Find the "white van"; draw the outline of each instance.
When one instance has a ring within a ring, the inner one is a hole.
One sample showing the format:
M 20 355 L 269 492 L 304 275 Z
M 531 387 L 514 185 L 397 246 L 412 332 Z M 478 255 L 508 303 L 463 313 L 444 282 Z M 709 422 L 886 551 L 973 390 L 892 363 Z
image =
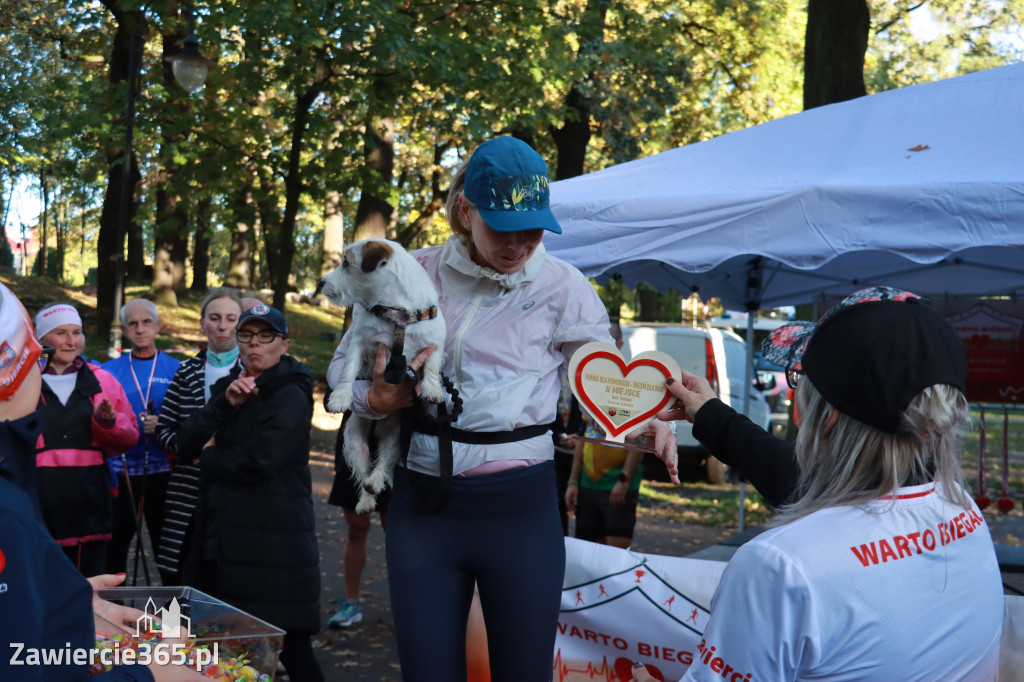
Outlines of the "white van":
M 668 324 L 645 323 L 622 326 L 624 356 L 632 357 L 646 351 L 658 350 L 672 356 L 683 370 L 707 378 L 722 401 L 743 413 L 743 387 L 746 379 L 747 345 L 743 338 L 730 331 L 717 328 L 694 328 Z M 712 483 L 723 483 L 725 479 L 725 466 L 709 454 L 692 436 L 692 425 L 687 421 L 676 422 L 676 430 L 681 468 L 688 463 L 702 463 L 706 468 L 707 480 Z M 770 387 L 755 385 L 751 387 L 748 418 L 767 429 L 771 427 L 771 415 L 767 402 L 759 389 Z M 751 373 L 752 381 L 757 382 L 759 374 Z

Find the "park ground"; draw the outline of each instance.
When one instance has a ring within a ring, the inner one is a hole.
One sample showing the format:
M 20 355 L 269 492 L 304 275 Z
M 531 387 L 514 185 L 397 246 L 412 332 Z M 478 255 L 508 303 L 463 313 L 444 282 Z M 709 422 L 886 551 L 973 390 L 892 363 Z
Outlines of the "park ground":
M 312 428 L 312 463 L 314 500 L 321 553 L 323 624 L 335 612 L 337 602 L 344 598 L 343 567 L 345 525 L 341 509 L 326 504 L 334 473 L 334 444 L 340 418 L 323 410 L 324 377 L 342 325 L 343 310 L 289 302 L 286 312 L 291 330 L 293 354 L 309 366 L 316 381 L 315 413 Z M 692 482 L 677 486 L 646 481 L 642 489 L 633 549 L 641 553 L 683 557 L 716 544 L 738 532 L 739 485 L 731 483 L 720 485 Z M 384 553 L 384 535 L 376 518 L 368 541 L 369 559 L 362 577 L 363 622 L 349 630 L 324 630 L 315 637 L 316 652 L 329 682 L 354 680 L 401 681 L 391 624 Z M 984 512 L 996 544 L 1024 548 L 1024 410 L 1009 411 L 1004 436 L 1002 407 L 986 407 L 986 487 L 994 505 Z M 16 293 L 31 313 L 51 301 L 71 300 L 80 308 L 88 335 L 94 327 L 96 297 L 94 287 L 62 288 L 47 280 L 0 272 L 0 279 Z M 194 353 L 204 342 L 198 333 L 200 294 L 184 294 L 176 306 L 159 306 L 163 327 L 157 346 L 182 358 Z M 964 472 L 973 490 L 978 488 L 979 413 L 975 411 L 975 426 L 964 438 Z M 747 527 L 762 525 L 771 517 L 759 495 L 748 486 L 744 506 Z M 1006 449 L 1009 492 L 1016 505 L 1010 514 L 997 514 L 994 502 L 1001 494 L 1002 452 Z M 106 353 L 106 339 L 87 338 L 86 354 L 102 361 Z M 1008 590 L 1024 594 L 1024 573 L 1003 573 Z M 129 289 L 128 298 L 145 295 L 144 288 Z

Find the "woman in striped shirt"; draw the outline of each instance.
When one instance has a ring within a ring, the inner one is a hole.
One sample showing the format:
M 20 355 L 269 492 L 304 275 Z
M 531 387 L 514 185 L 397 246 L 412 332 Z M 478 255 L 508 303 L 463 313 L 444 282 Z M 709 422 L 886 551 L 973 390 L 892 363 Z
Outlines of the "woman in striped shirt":
M 235 332 L 242 305 L 241 299 L 235 290 L 226 288 L 214 289 L 204 300 L 201 309 L 201 330 L 208 340 L 208 348 L 201 350 L 197 355 L 182 362 L 165 396 L 156 431 L 158 441 L 175 464 L 168 486 L 164 526 L 164 535 L 157 561 L 157 565 L 170 584 L 180 583 L 181 559 L 187 555 L 185 549 L 191 535 L 191 523 L 198 498 L 199 468 L 192 463 L 199 452 L 179 452 L 177 438 L 179 429 L 190 415 L 205 405 L 210 396 L 210 387 L 229 372 L 239 359 Z

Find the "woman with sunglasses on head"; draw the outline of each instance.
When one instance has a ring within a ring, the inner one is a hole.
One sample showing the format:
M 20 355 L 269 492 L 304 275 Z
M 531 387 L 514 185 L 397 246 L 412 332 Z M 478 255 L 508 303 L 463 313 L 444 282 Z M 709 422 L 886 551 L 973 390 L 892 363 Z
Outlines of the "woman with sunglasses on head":
M 212 387 L 210 401 L 187 418 L 178 434 L 178 452 L 199 452 L 200 498 L 195 521 L 195 533 L 182 566 L 182 580 L 286 631 L 280 659 L 292 680 L 314 682 L 324 679 L 313 652 L 311 637 L 320 629 L 320 575 L 309 460 L 313 383 L 307 367 L 287 353 L 290 343 L 287 324 L 281 312 L 260 303 L 244 311 L 238 319 L 237 338 L 240 363 Z
M 787 368 L 795 381 L 800 428 L 791 459 L 766 431 L 759 438 L 772 460 L 797 477 L 774 527 L 742 545 L 726 568 L 711 603 L 711 617 L 685 680 L 757 679 L 786 680 L 994 680 L 997 671 L 1003 611 L 1001 576 L 987 524 L 965 488 L 961 466 L 961 432 L 970 417 L 965 396 L 967 361 L 964 344 L 950 324 L 916 295 L 886 287 L 858 291 L 832 308 L 818 324 L 796 323 L 775 330 L 762 348 L 767 360 Z M 737 456 L 739 440 L 753 451 L 742 460 L 748 464 L 759 455 L 758 436 L 740 421 L 731 421 L 742 436 L 732 441 L 718 429 L 704 430 L 706 417 L 722 426 L 731 419 L 703 383 L 690 374 L 685 386 L 670 386 L 684 406 L 658 417 L 693 419 L 694 433 Z M 647 682 L 653 678 L 637 663 L 633 680 Z
M 80 314 L 68 303 L 55 303 L 43 307 L 35 316 L 35 332 L 42 345 L 55 348 L 44 367 L 39 402 L 43 427 L 36 457 L 40 505 L 46 525 L 65 553 L 87 578 L 104 572 L 113 525 L 112 483 L 105 459 L 133 448 L 139 437 L 138 420 L 122 386 L 112 375 L 84 358 L 85 339 Z
M 590 284 L 577 269 L 546 254 L 541 240 L 546 232 L 562 232 L 550 211 L 547 166 L 541 156 L 520 139 L 499 136 L 480 145 L 453 177 L 445 212 L 453 234 L 444 245 L 414 253 L 436 286 L 447 330 L 443 369 L 458 391 L 464 407 L 452 430 L 450 471 L 443 462 L 441 439 L 427 427 L 415 426 L 405 466 L 396 467 L 386 539 L 389 586 L 403 680 L 465 680 L 467 674 L 466 621 L 476 585 L 486 625 L 492 681 L 550 681 L 565 559 L 550 432 L 564 373 L 574 352 L 590 341 L 612 342 L 606 310 Z M 385 352 L 380 348 L 372 381 L 355 382 L 352 411 L 370 420 L 413 403 L 413 382 L 389 385 L 384 378 Z M 657 425 L 660 451 L 671 471 L 675 471 L 675 444 L 665 424 Z M 336 385 L 348 346 L 345 336 L 328 371 L 328 384 Z M 412 372 L 420 371 L 430 349 L 410 361 Z M 356 315 L 373 314 L 357 308 Z

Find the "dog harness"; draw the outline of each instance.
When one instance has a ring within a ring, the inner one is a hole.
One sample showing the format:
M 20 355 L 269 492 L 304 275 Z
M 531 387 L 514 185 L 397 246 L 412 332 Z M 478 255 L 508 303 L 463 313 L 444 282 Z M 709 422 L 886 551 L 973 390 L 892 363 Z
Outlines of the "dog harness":
M 435 319 L 438 314 L 438 308 L 434 306 L 418 310 L 409 310 L 389 307 L 377 304 L 368 310 L 374 315 L 395 325 L 393 355 L 403 355 L 406 327 L 410 324 L 430 319 Z

